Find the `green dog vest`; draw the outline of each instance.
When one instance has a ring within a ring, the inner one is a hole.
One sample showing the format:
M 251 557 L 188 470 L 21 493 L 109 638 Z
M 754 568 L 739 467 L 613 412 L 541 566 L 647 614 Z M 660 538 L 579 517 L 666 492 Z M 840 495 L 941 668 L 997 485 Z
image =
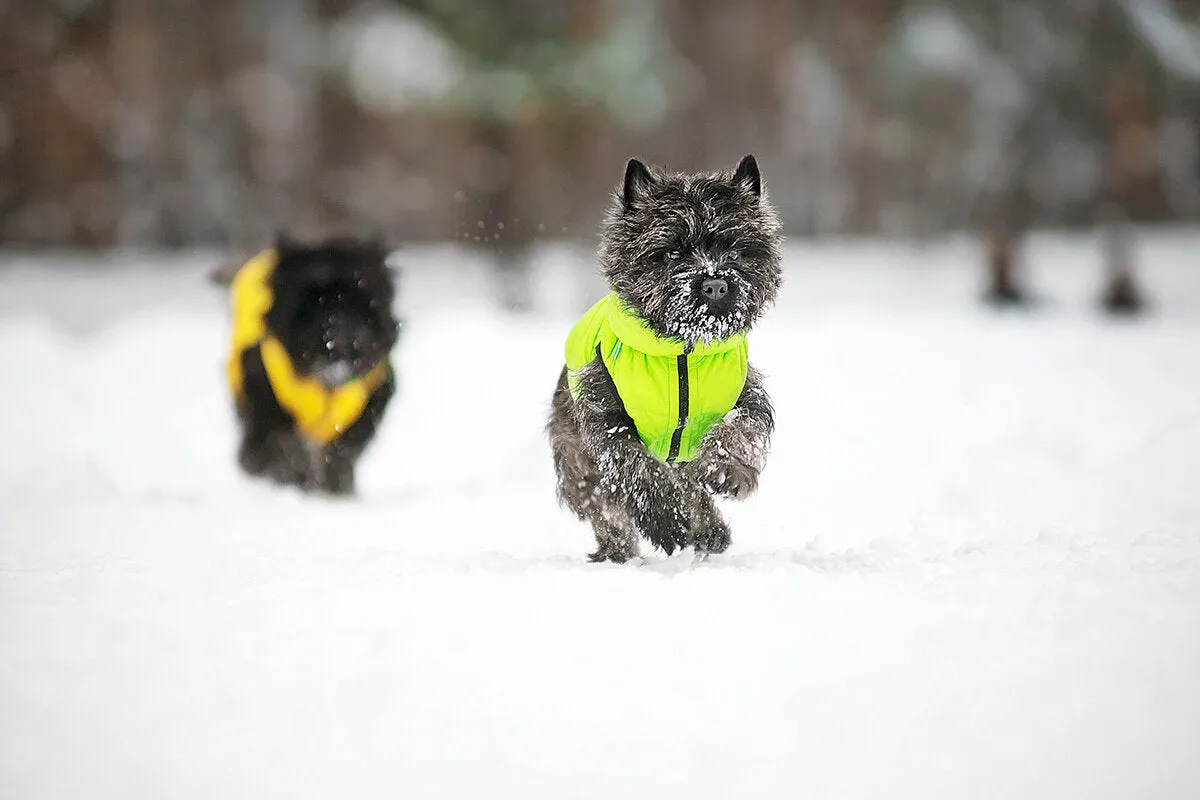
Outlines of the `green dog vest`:
M 629 416 L 634 420 L 639 436 L 653 455 L 667 463 L 692 461 L 707 431 L 733 409 L 745 385 L 748 365 L 748 342 L 744 332 L 710 344 L 699 344 L 688 354 L 682 342 L 659 337 L 612 293 L 595 304 L 575 325 L 568 336 L 565 350 L 569 387 L 574 398 L 579 399 L 579 372 L 600 355 Z

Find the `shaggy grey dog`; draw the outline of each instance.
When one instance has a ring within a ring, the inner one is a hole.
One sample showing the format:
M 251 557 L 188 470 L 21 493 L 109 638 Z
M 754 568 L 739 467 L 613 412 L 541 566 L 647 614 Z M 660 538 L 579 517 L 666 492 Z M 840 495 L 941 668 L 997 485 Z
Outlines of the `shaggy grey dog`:
M 774 425 L 773 411 L 760 374 L 746 362 L 744 336 L 774 299 L 781 282 L 781 240 L 778 221 L 764 193 L 758 166 L 753 156 L 746 156 L 733 172 L 672 174 L 630 159 L 602 229 L 598 260 L 613 291 L 606 307 L 622 319 L 609 323 L 600 302 L 572 331 L 567 360 L 554 393 L 548 431 L 554 460 L 559 502 L 593 526 L 597 547 L 590 560 L 623 562 L 637 555 L 639 535 L 669 554 L 688 545 L 703 553 L 722 552 L 730 545 L 730 530 L 713 502 L 714 495 L 743 499 L 754 491 L 765 462 Z M 721 362 L 736 370 L 728 404 L 705 417 L 695 403 L 707 387 L 698 384 L 716 373 L 708 356 L 727 342 L 734 356 Z M 621 336 L 633 319 L 656 349 L 674 347 L 659 374 L 671 375 L 671 381 L 641 380 L 636 371 L 655 356 L 636 353 L 637 343 Z M 638 410 L 658 401 L 674 414 L 664 440 Z M 586 352 L 587 360 L 572 364 L 572 347 Z

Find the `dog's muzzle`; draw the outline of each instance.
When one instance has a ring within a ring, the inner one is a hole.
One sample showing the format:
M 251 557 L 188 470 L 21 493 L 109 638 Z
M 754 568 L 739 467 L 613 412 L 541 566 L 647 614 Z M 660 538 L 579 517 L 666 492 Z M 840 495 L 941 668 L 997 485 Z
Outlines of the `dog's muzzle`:
M 318 379 L 324 384 L 329 387 L 336 387 L 344 384 L 351 380 L 354 376 L 354 369 L 349 361 L 337 361 L 324 366 L 318 370 L 317 375 Z
M 716 276 L 702 278 L 696 287 L 697 300 L 709 310 L 711 314 L 718 316 L 725 314 L 734 308 L 737 292 L 736 283 L 723 277 Z

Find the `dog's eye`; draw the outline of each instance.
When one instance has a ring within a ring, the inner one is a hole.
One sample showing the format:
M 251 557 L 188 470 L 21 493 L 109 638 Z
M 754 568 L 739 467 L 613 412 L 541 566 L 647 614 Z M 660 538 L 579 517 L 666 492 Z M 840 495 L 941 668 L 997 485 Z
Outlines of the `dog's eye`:
M 668 252 L 667 256 L 669 260 L 675 261 L 681 259 L 682 255 L 681 251 L 677 250 L 673 250 Z

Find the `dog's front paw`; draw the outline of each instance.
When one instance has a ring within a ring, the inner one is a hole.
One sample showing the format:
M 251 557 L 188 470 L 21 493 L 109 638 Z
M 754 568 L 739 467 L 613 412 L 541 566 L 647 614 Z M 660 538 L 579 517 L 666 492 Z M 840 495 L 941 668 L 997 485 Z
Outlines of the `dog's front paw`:
M 738 499 L 745 499 L 757 489 L 760 471 L 731 457 L 719 460 L 711 460 L 703 459 L 697 462 L 694 476 L 698 482 L 713 494 Z
M 318 483 L 317 489 L 329 495 L 336 497 L 353 497 L 356 493 L 356 487 L 353 470 L 347 468 L 340 469 L 329 469 Z
M 635 544 L 612 544 L 606 543 L 598 546 L 597 550 L 587 555 L 589 562 L 596 563 L 611 562 L 617 564 L 623 564 L 637 556 L 638 552 Z
M 673 554 L 676 549 L 685 547 L 690 540 L 689 523 L 688 518 L 677 504 L 665 502 L 653 505 L 642 526 L 642 533 L 656 546 L 660 548 L 668 555 Z
M 696 552 L 707 554 L 713 553 L 717 554 L 725 552 L 731 544 L 731 532 L 729 526 L 720 520 L 710 526 L 695 532 L 693 544 Z

